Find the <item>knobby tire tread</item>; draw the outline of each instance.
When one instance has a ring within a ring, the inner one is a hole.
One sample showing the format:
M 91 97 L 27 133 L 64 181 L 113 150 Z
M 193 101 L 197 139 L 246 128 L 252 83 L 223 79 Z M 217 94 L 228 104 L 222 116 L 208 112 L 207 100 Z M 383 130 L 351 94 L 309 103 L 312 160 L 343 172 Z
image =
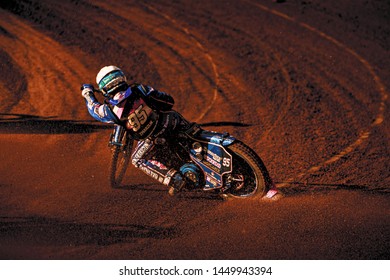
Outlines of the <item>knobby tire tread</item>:
M 271 180 L 269 173 L 260 157 L 249 147 L 241 141 L 236 140 L 233 144 L 227 148 L 246 161 L 251 167 L 256 174 L 257 180 L 257 188 L 255 192 L 251 197 L 260 197 L 264 196 L 269 189 L 270 188 Z M 237 197 L 230 193 L 226 194 L 231 197 Z
M 132 143 L 128 141 L 131 141 L 127 139 L 126 138 L 126 134 L 123 138 L 124 146 L 122 147 L 118 146 L 114 146 L 112 149 L 111 153 L 110 178 L 110 184 L 112 188 L 119 188 L 127 169 L 130 160 L 131 154 Z M 126 156 L 124 160 L 123 164 L 121 164 L 121 155 L 125 149 L 126 151 Z

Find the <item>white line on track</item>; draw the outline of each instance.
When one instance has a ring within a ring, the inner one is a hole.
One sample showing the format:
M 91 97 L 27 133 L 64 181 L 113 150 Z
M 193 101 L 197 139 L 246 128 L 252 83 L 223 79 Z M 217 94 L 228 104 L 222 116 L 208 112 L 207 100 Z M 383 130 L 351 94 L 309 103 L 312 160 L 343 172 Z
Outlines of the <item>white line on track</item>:
M 263 5 L 246 0 L 242 0 L 259 8 L 264 11 L 271 13 L 288 21 L 293 22 L 310 31 L 315 33 L 325 39 L 347 52 L 357 59 L 369 72 L 375 81 L 377 88 L 381 96 L 381 100 L 378 111 L 375 117 L 375 120 L 370 127 L 360 133 L 359 137 L 351 144 L 336 155 L 323 162 L 311 167 L 306 171 L 286 180 L 284 183 L 278 184 L 278 187 L 284 187 L 295 180 L 303 177 L 306 175 L 314 173 L 318 171 L 325 166 L 336 162 L 353 151 L 365 142 L 369 137 L 373 128 L 374 127 L 380 125 L 384 122 L 384 114 L 386 107 L 386 102 L 388 95 L 386 88 L 380 78 L 375 72 L 371 64 L 356 52 L 336 39 L 306 23 L 298 21 L 294 18 L 289 16 L 274 9 L 269 8 Z
M 220 77 L 218 72 L 218 68 L 214 61 L 212 56 L 208 53 L 206 49 L 187 28 L 183 27 L 174 19 L 168 15 L 163 13 L 160 11 L 149 5 L 146 5 L 149 9 L 156 13 L 161 15 L 166 19 L 173 23 L 175 25 L 185 33 L 193 40 L 194 40 L 196 46 L 203 52 L 205 57 L 209 62 L 213 70 L 215 83 L 214 82 L 213 96 L 211 102 L 208 103 L 208 105 L 195 121 L 196 122 L 197 122 L 201 121 L 210 110 L 211 110 L 215 103 L 217 99 L 218 93 L 218 86 L 220 81 Z

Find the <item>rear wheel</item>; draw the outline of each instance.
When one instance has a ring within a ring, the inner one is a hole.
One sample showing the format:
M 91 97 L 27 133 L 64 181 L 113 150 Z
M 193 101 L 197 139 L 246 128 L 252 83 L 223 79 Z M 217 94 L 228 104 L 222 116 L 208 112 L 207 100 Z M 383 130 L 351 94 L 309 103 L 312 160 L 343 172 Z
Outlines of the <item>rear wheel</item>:
M 120 187 L 120 185 L 126 172 L 128 165 L 130 161 L 133 144 L 133 140 L 129 136 L 127 132 L 125 132 L 122 138 L 120 145 L 112 144 L 111 153 L 110 180 L 111 187 L 116 188 Z
M 227 148 L 232 152 L 233 160 L 233 169 L 232 174 L 227 175 L 225 178 L 225 184 L 230 186 L 230 188 L 224 192 L 223 196 L 227 197 L 244 198 L 248 198 L 261 197 L 265 195 L 269 188 L 270 176 L 264 164 L 258 155 L 249 147 L 240 141 L 236 141 Z

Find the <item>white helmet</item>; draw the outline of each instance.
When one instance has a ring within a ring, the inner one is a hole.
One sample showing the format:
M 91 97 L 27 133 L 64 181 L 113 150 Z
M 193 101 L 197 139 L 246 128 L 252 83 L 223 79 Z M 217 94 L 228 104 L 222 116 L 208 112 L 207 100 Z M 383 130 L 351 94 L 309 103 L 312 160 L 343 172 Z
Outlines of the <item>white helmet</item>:
M 113 95 L 120 89 L 125 85 L 127 86 L 127 81 L 126 77 L 120 68 L 110 65 L 112 66 L 106 66 L 102 68 L 99 72 L 96 77 L 96 82 L 99 87 L 100 90 L 102 90 L 104 96 L 108 97 Z

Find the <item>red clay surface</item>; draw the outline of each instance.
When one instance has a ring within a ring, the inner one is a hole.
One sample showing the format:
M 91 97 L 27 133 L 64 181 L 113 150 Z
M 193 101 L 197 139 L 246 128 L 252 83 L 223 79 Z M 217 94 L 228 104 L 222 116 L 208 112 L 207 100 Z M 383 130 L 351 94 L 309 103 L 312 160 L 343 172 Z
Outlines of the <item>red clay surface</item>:
M 389 1 L 297 1 L 238 0 L 234 1 L 167 1 L 6 1 L 1 3 L 0 18 L 0 258 L 5 259 L 389 259 L 390 242 L 388 90 L 390 86 L 389 24 L 390 6 Z M 204 195 L 189 194 L 170 199 L 165 188 L 134 168 L 128 170 L 124 189 L 112 190 L 108 184 L 109 151 L 107 144 L 110 128 L 93 121 L 87 112 L 79 91 L 80 83 L 93 81 L 100 67 L 111 64 L 118 65 L 127 73 L 130 80 L 149 84 L 174 96 L 177 110 L 190 120 L 199 122 L 209 129 L 229 132 L 249 145 L 261 156 L 278 187 L 285 193 L 285 198 L 274 203 L 249 200 L 223 202 Z

